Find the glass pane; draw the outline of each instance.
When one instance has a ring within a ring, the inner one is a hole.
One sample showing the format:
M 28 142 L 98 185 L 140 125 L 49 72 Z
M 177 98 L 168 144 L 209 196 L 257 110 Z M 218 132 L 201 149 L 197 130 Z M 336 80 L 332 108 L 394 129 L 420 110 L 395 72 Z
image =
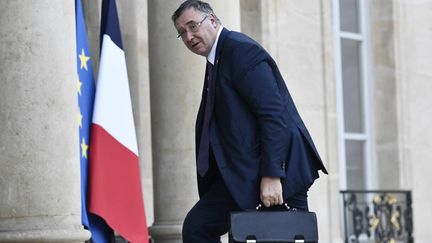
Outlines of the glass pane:
M 347 186 L 348 191 L 349 190 L 362 189 L 366 189 L 366 181 L 365 164 L 364 141 L 355 141 L 345 140 L 346 164 Z
M 344 117 L 345 133 L 360 133 L 364 132 L 363 123 L 363 104 L 362 89 L 361 66 L 360 59 L 361 55 L 360 51 L 361 45 L 360 41 L 345 39 L 341 39 L 342 65 L 342 75 L 343 97 Z
M 340 27 L 341 31 L 351 32 L 355 33 L 359 33 L 359 14 L 358 1 L 356 0 L 341 0 L 339 1 L 340 23 Z

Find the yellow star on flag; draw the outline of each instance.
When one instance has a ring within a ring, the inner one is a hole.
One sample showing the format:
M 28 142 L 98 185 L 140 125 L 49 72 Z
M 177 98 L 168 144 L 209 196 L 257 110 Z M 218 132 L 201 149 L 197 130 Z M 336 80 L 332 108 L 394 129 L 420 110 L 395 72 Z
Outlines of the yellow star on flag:
M 88 146 L 85 142 L 84 138 L 82 138 L 81 148 L 82 150 L 82 157 L 87 158 L 87 154 Z
M 79 127 L 82 128 L 82 122 L 83 116 L 80 110 L 79 109 L 78 119 Z
M 77 84 L 77 91 L 79 95 L 81 95 L 81 91 L 82 81 L 81 83 L 78 76 L 77 82 L 76 86 Z
M 90 58 L 90 57 L 85 55 L 84 50 L 83 48 L 82 51 L 80 55 L 79 56 L 80 62 L 81 60 L 81 65 L 80 67 L 82 70 L 83 66 L 85 70 L 88 70 L 87 63 L 87 62 Z

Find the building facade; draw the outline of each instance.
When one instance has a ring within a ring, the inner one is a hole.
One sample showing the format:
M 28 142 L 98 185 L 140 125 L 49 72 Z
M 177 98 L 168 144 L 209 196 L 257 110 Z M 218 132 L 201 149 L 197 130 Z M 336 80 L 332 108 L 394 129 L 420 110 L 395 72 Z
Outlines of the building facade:
M 275 0 L 211 0 L 210 3 L 225 27 L 248 34 L 263 45 L 276 60 L 298 109 L 304 120 L 329 171 L 329 176 L 322 175 L 310 190 L 310 209 L 316 212 L 318 217 L 320 242 L 344 242 L 344 206 L 340 190 L 410 190 L 412 198 L 413 237 L 416 242 L 428 242 L 432 235 L 428 221 L 432 218 L 431 203 L 432 137 L 432 55 L 432 0 L 315 0 L 297 1 Z M 90 234 L 82 228 L 80 221 L 79 163 L 78 138 L 76 118 L 77 113 L 74 1 L 26 0 L 2 0 L 0 4 L 0 168 L 0 242 L 84 242 Z M 117 1 L 138 139 L 142 181 L 146 212 L 152 238 L 157 242 L 181 242 L 181 226 L 186 213 L 198 199 L 195 173 L 194 124 L 199 102 L 206 60 L 190 53 L 177 38 L 170 16 L 182 1 L 178 0 Z M 94 69 L 98 73 L 100 1 L 86 0 L 84 6 Z

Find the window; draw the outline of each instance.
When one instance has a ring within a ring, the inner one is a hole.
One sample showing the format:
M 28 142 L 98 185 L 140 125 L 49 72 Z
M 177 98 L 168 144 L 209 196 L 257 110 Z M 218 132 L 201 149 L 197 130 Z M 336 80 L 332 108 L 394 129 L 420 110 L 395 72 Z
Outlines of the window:
M 339 142 L 340 173 L 341 189 L 371 189 L 374 185 L 374 174 L 372 168 L 370 119 L 371 110 L 369 102 L 369 86 L 370 80 L 368 68 L 368 45 L 366 17 L 366 0 L 334 0 L 334 20 L 337 90 Z

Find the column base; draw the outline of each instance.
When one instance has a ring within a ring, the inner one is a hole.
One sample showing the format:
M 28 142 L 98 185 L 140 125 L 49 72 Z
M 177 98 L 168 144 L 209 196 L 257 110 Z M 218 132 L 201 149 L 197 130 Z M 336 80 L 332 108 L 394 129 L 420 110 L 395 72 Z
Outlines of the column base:
M 149 228 L 149 232 L 151 236 L 155 243 L 181 243 L 182 241 L 182 222 L 175 222 L 171 223 L 155 223 L 150 227 Z
M 40 230 L 12 231 L 0 232 L 0 242 L 13 242 L 17 243 L 32 242 L 83 242 L 89 239 L 91 235 L 91 233 L 83 228 L 80 228 L 76 228 L 62 229 L 46 229 Z

